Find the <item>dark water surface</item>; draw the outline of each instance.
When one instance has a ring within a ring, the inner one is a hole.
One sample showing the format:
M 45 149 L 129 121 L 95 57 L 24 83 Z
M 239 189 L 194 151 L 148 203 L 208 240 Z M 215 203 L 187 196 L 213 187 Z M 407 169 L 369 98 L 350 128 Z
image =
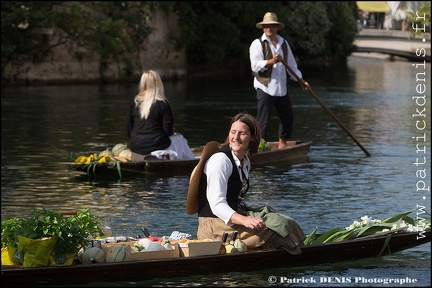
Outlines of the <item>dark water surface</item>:
M 298 163 L 261 167 L 252 171 L 248 202 L 252 204 L 266 203 L 279 211 L 296 219 L 306 233 L 310 233 L 317 225 L 320 232 L 336 227 L 344 228 L 365 215 L 380 220 L 422 205 L 430 212 L 430 191 L 417 191 L 417 167 L 413 164 L 420 155 L 416 151 L 417 137 L 422 135 L 415 125 L 417 119 L 412 116 L 419 107 L 411 97 L 416 95 L 416 69 L 408 62 L 397 62 L 353 57 L 349 59 L 348 66 L 337 70 L 308 70 L 303 73 L 316 94 L 370 153 L 369 158 L 308 93 L 300 90 L 296 82 L 289 83 L 295 114 L 294 139 L 310 140 L 314 142 L 308 157 Z M 116 180 L 91 180 L 67 169 L 68 155 L 103 150 L 120 142 L 127 142 L 125 127 L 125 114 L 130 98 L 135 94 L 137 83 L 130 85 L 68 85 L 28 87 L 2 87 L 1 106 L 2 118 L 1 173 L 1 220 L 28 214 L 34 208 L 46 208 L 64 212 L 88 208 L 110 226 L 115 235 L 137 236 L 145 226 L 155 236 L 169 235 L 175 230 L 196 235 L 197 217 L 186 215 L 185 207 L 189 175 L 166 176 L 152 175 Z M 319 282 L 322 277 L 337 277 L 341 279 L 364 277 L 372 281 L 386 279 L 416 279 L 417 283 L 403 286 L 427 287 L 431 285 L 430 247 L 430 243 L 380 258 L 304 267 L 288 267 L 244 273 L 237 272 L 169 279 L 157 279 L 143 282 L 99 283 L 88 286 L 155 286 L 159 287 L 180 286 L 273 286 L 266 280 L 272 275 L 290 278 L 314 278 L 318 283 L 280 284 L 293 287 L 310 286 L 394 286 L 389 284 L 341 283 Z M 238 112 L 245 111 L 255 115 L 255 95 L 250 77 L 242 79 L 224 79 L 212 78 L 183 82 L 165 82 L 165 88 L 174 110 L 176 130 L 184 134 L 191 146 L 203 145 L 210 140 L 223 141 L 228 133 L 229 120 Z M 430 91 L 428 86 L 426 143 L 420 143 L 427 147 L 427 178 L 422 180 L 430 187 Z M 277 115 L 273 114 L 271 133 L 277 138 Z M 430 84 L 430 63 L 425 71 Z

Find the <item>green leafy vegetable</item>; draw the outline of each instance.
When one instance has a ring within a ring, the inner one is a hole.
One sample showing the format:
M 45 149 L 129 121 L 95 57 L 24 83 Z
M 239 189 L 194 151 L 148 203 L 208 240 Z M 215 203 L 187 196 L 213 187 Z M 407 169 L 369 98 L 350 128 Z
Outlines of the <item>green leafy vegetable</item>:
M 60 213 L 46 209 L 34 209 L 32 213 L 26 217 L 22 218 L 12 218 L 1 222 L 1 233 L 2 248 L 10 246 L 17 247 L 17 236 L 20 235 L 28 238 L 35 239 L 46 237 L 56 237 L 58 238 L 52 254 L 61 255 L 79 252 L 80 247 L 88 245 L 91 239 L 103 235 L 98 217 L 90 213 L 89 209 L 80 210 L 74 215 L 67 217 Z

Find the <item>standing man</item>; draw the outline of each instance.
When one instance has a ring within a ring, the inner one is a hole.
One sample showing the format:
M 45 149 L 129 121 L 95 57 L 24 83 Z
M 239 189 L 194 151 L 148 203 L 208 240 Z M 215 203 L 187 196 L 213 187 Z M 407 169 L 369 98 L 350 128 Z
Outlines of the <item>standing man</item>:
M 251 69 L 254 75 L 254 87 L 257 92 L 257 117 L 260 127 L 262 139 L 267 142 L 267 129 L 273 107 L 275 107 L 277 113 L 280 119 L 279 132 L 279 143 L 278 148 L 281 149 L 288 147 L 286 141 L 292 137 L 293 117 L 292 106 L 287 89 L 288 72 L 291 79 L 297 81 L 294 75 L 287 71 L 284 65 L 281 61 L 284 60 L 297 76 L 302 79 L 302 75 L 298 68 L 288 42 L 276 32 L 286 27 L 283 23 L 279 22 L 275 13 L 271 12 L 267 12 L 263 17 L 263 21 L 256 24 L 256 27 L 263 30 L 263 35 L 259 38 L 253 41 L 249 49 L 251 65 Z M 305 82 L 304 91 L 309 89 L 309 83 Z

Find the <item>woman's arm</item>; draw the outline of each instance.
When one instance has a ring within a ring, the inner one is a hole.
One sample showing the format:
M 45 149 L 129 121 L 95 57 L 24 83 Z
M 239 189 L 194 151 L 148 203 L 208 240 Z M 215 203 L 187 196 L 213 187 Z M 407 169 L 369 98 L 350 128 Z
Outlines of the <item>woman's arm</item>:
M 208 159 L 204 168 L 204 172 L 207 178 L 207 189 L 206 194 L 210 207 L 212 211 L 217 217 L 221 219 L 226 223 L 230 220 L 231 216 L 235 211 L 228 205 L 226 197 L 227 197 L 228 180 L 232 173 L 233 166 L 230 160 L 223 152 L 213 154 L 209 159 Z
M 174 134 L 174 122 L 173 115 L 169 102 L 164 102 L 165 104 L 163 115 L 163 127 L 164 133 L 168 136 L 170 136 Z

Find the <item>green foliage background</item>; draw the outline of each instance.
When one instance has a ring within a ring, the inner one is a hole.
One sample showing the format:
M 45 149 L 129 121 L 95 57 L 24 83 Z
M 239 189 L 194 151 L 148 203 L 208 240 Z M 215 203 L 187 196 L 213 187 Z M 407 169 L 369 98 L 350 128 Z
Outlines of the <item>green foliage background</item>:
M 295 55 L 301 59 L 318 60 L 328 63 L 344 62 L 353 49 L 353 42 L 357 29 L 357 15 L 355 1 L 251 1 L 247 2 L 233 1 L 57 1 L 1 1 L 2 46 L 1 53 L 2 77 L 5 64 L 24 61 L 41 62 L 45 61 L 54 47 L 63 45 L 66 49 L 67 40 L 72 40 L 87 51 L 96 52 L 100 57 L 99 71 L 102 77 L 108 64 L 125 63 L 127 67 L 126 74 L 132 76 L 136 63 L 136 56 L 143 48 L 142 43 L 156 27 L 149 27 L 145 20 L 150 18 L 160 9 L 175 12 L 178 16 L 178 24 L 181 31 L 180 35 L 171 35 L 180 49 L 185 48 L 189 69 L 202 69 L 228 67 L 249 66 L 248 48 L 253 40 L 261 35 L 262 31 L 254 26 L 261 21 L 265 12 L 272 11 L 278 15 L 279 21 L 285 23 L 286 28 L 280 31 L 280 35 L 288 39 Z M 57 28 L 61 34 L 57 43 L 50 43 L 47 34 L 37 33 L 40 28 L 45 29 Z M 77 52 L 75 56 L 79 61 L 84 56 Z

